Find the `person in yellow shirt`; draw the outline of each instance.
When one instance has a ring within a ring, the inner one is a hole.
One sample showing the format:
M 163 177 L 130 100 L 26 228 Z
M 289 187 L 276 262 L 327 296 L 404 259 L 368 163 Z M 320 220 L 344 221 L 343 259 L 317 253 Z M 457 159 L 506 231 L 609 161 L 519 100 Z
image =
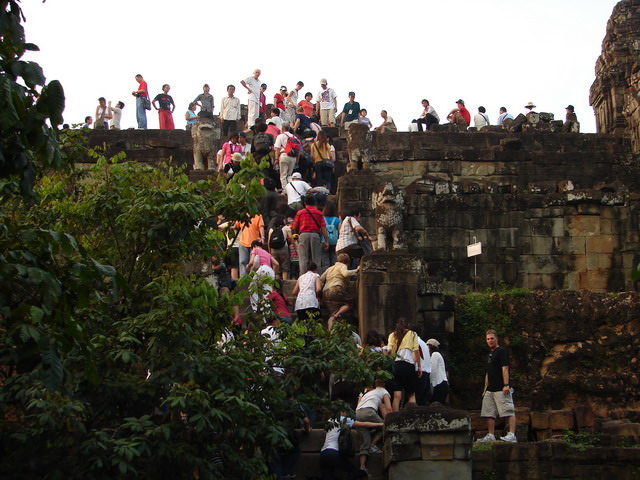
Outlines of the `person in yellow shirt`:
M 393 367 L 393 387 L 390 389 L 393 391 L 392 410 L 395 412 L 399 411 L 403 388 L 405 393 L 406 403 L 416 403 L 416 395 L 417 379 L 422 376 L 422 371 L 420 365 L 420 356 L 418 338 L 417 334 L 413 331 L 408 329 L 406 318 L 400 317 L 397 321 L 395 330 L 389 335 L 387 345 L 386 353 L 393 355 L 395 357 Z

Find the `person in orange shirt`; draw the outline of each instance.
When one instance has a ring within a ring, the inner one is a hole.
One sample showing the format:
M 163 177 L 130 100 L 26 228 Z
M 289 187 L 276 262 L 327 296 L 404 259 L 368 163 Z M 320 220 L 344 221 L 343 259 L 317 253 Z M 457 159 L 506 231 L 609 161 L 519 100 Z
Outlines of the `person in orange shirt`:
M 256 214 L 247 226 L 241 221 L 236 222 L 236 227 L 241 228 L 239 242 L 239 272 L 241 276 L 247 274 L 247 266 L 250 256 L 252 242 L 258 240 L 264 244 L 264 225 L 262 217 L 260 214 Z

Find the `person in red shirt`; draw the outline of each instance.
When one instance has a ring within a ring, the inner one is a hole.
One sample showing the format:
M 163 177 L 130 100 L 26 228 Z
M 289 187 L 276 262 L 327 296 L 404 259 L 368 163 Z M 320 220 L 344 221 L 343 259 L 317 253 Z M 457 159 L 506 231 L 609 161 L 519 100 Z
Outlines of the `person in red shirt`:
M 138 89 L 132 92 L 132 94 L 136 99 L 136 117 L 139 130 L 140 129 L 147 129 L 147 123 L 145 103 L 149 101 L 148 91 L 148 87 L 146 82 L 143 78 L 141 74 L 137 74 L 135 78 L 138 83 Z
M 287 117 L 285 107 L 285 99 L 288 95 L 286 86 L 281 86 L 279 93 L 274 94 L 274 107 L 280 109 L 280 116 L 284 122 Z
M 456 100 L 457 107 L 452 110 L 447 116 L 447 118 L 451 124 L 455 124 L 460 128 L 466 130 L 470 123 L 471 118 L 470 113 L 466 108 L 463 99 Z
M 304 113 L 307 117 L 311 117 L 313 115 L 314 109 L 314 105 L 311 101 L 313 97 L 312 93 L 311 92 L 307 92 L 306 94 L 305 92 L 305 99 L 300 101 L 297 105 L 303 107 L 304 111 Z
M 306 272 L 309 261 L 313 261 L 317 265 L 321 264 L 323 247 L 327 251 L 329 246 L 328 237 L 324 216 L 322 212 L 316 208 L 316 198 L 308 195 L 305 199 L 305 207 L 297 212 L 294 221 L 292 230 L 299 235 L 298 240 L 298 251 L 300 270 Z M 324 244 L 320 242 L 323 237 Z

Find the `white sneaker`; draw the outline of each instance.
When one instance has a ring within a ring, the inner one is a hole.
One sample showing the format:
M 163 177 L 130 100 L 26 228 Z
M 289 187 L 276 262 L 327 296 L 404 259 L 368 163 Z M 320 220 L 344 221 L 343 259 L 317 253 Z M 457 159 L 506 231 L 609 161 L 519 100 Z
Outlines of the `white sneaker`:
M 501 437 L 500 436 L 500 440 L 507 442 L 516 443 L 517 441 L 517 439 L 514 433 L 510 432 L 506 435 Z
M 382 452 L 382 450 L 375 445 L 371 445 L 369 449 L 369 453 L 374 454 L 381 454 Z
M 482 438 L 477 440 L 477 443 L 482 443 L 495 442 L 496 440 L 494 434 L 489 433 L 482 437 Z

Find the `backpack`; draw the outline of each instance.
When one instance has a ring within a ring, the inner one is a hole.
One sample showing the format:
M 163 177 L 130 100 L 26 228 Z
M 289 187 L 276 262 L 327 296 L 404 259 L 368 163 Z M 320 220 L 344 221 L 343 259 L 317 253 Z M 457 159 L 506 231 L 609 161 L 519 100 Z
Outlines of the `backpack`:
M 338 235 L 337 224 L 336 219 L 334 218 L 332 223 L 326 222 L 326 229 L 328 237 L 328 243 L 333 246 L 337 244 L 338 239 Z
M 269 153 L 273 144 L 272 136 L 264 132 L 260 132 L 255 135 L 253 141 L 253 145 L 256 153 L 263 155 Z
M 286 240 L 281 226 L 273 228 L 270 238 L 269 243 L 269 247 L 273 249 L 279 249 L 283 248 L 286 244 Z
M 351 436 L 351 428 L 344 426 L 340 427 L 340 431 L 338 439 L 338 449 L 340 456 L 347 457 L 354 457 L 355 451 Z
M 290 157 L 296 157 L 300 154 L 301 146 L 300 140 L 296 137 L 292 135 L 287 135 L 287 142 L 284 148 L 286 155 Z

